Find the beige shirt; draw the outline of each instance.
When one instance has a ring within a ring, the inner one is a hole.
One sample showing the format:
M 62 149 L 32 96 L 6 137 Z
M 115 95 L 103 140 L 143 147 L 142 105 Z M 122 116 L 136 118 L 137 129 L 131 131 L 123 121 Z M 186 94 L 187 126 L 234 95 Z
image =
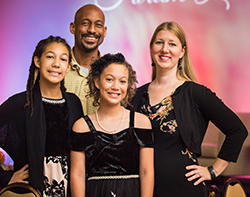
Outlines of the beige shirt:
M 73 49 L 71 50 L 72 58 L 70 71 L 67 74 L 65 78 L 65 86 L 67 90 L 67 92 L 71 92 L 76 94 L 79 98 L 81 101 L 84 114 L 84 115 L 88 115 L 92 113 L 97 110 L 98 107 L 94 107 L 93 104 L 93 98 L 86 98 L 87 92 L 88 94 L 89 89 L 86 83 L 87 82 L 86 77 L 87 77 L 83 72 L 80 67 L 80 66 L 75 59 L 73 52 Z M 97 53 L 100 54 L 100 52 Z

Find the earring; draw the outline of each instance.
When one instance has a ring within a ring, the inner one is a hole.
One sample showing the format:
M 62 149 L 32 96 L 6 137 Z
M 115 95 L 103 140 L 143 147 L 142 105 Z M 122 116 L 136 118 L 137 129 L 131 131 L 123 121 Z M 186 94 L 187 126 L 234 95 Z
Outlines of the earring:
M 181 62 L 182 64 L 182 59 L 184 58 L 180 58 L 178 61 L 178 69 L 181 70 L 182 69 Z
M 154 67 L 155 65 L 154 61 L 153 63 L 152 61 L 151 66 Z

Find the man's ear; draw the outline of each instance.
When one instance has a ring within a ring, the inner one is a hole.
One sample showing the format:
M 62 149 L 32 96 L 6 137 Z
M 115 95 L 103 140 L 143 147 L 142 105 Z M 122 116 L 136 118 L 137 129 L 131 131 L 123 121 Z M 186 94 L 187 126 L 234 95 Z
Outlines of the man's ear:
M 34 63 L 37 68 L 40 68 L 40 60 L 36 55 L 33 60 L 34 60 Z
M 95 79 L 94 77 L 94 82 L 95 86 L 99 89 L 100 84 L 99 86 L 100 79 L 96 77 Z
M 76 23 L 72 22 L 70 24 L 70 32 L 73 34 L 75 34 L 75 24 Z
M 106 25 L 104 28 L 104 37 L 106 37 L 107 27 Z

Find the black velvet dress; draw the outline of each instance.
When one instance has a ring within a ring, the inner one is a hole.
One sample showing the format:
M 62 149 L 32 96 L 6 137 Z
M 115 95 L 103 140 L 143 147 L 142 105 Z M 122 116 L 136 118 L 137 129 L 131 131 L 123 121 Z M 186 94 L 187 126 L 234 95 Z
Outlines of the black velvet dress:
M 110 134 L 99 131 L 96 130 L 88 116 L 84 117 L 91 131 L 86 133 L 72 133 L 71 144 L 71 148 L 75 151 L 85 151 L 86 159 L 86 196 L 89 197 L 128 197 L 140 197 L 139 161 L 139 156 L 140 146 L 147 147 L 152 147 L 153 143 L 152 130 L 134 128 L 134 112 L 130 112 L 130 127 L 115 134 Z

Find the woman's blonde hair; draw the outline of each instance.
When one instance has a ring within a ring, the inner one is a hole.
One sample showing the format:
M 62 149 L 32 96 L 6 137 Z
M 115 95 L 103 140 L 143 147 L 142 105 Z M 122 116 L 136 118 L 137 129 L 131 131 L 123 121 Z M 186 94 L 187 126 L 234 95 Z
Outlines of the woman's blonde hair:
M 185 48 L 185 53 L 183 57 L 179 59 L 177 73 L 176 73 L 178 78 L 179 75 L 180 77 L 185 79 L 185 80 L 197 82 L 197 81 L 192 65 L 188 48 L 186 38 L 186 36 L 183 30 L 177 23 L 173 22 L 165 22 L 161 24 L 155 30 L 150 42 L 150 49 L 151 49 L 157 35 L 161 30 L 167 30 L 174 34 L 180 41 L 182 48 Z M 152 80 L 154 80 L 156 76 L 156 68 L 151 55 L 152 63 Z

